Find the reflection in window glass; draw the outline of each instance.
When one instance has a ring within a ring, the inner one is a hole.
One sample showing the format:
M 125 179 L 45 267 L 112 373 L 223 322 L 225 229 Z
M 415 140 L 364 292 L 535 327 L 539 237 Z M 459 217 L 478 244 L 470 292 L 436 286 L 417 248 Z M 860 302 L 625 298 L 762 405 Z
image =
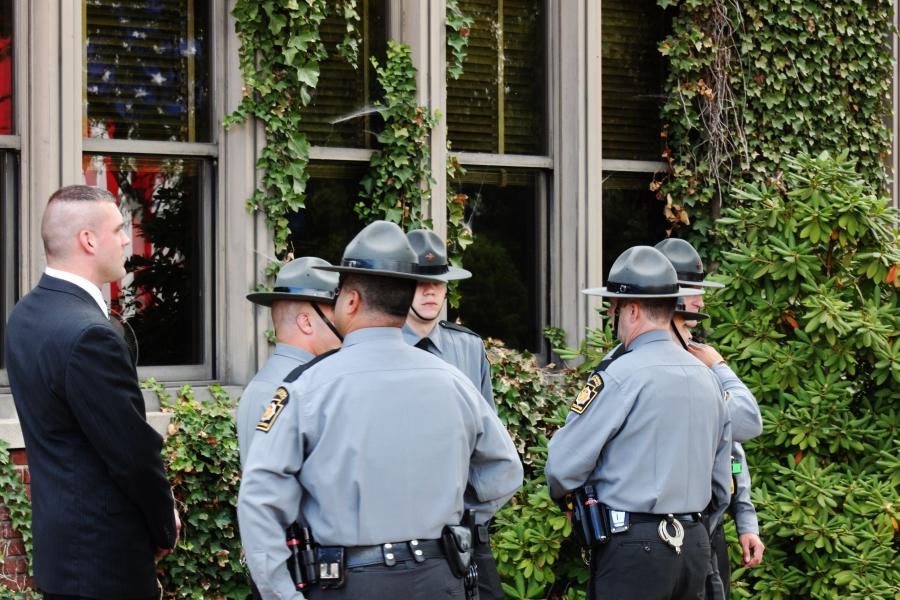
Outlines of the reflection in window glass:
M 307 184 L 305 209 L 289 216 L 290 235 L 289 245 L 295 257 L 316 256 L 339 265 L 345 247 L 364 226 L 353 209 L 358 199 L 361 179 L 367 171 L 367 165 L 363 163 L 324 163 L 310 162 L 309 167 L 310 178 Z
M 665 63 L 657 47 L 668 34 L 671 23 L 671 15 L 657 6 L 656 0 L 602 0 L 602 132 L 603 158 L 660 161 L 662 152 L 660 110 L 665 100 L 663 85 L 666 76 Z
M 649 189 L 652 178 L 650 173 L 604 173 L 602 200 L 603 222 L 603 280 L 606 281 L 611 265 L 622 252 L 635 245 L 654 245 L 666 237 L 667 223 L 663 214 L 663 205 Z
M 139 366 L 200 364 L 204 361 L 206 316 L 204 308 L 204 239 L 210 229 L 203 226 L 204 164 L 201 159 L 86 155 L 83 160 L 84 183 L 108 190 L 117 197 L 131 240 L 126 266 L 128 273 L 121 282 L 111 284 L 105 290 L 112 308 L 126 318 L 134 330 L 139 346 Z
M 449 319 L 457 319 L 481 335 L 500 339 L 512 347 L 537 351 L 540 347 L 540 332 L 539 295 L 542 286 L 538 252 L 541 246 L 539 186 L 540 176 L 532 171 L 478 170 L 471 168 L 463 178 L 462 184 L 453 184 L 454 189 L 469 196 L 466 217 L 474 235 L 474 243 L 465 250 L 464 265 L 474 276 L 460 283 L 462 298 L 459 310 L 449 310 Z
M 14 133 L 14 105 L 13 86 L 14 79 L 13 30 L 13 0 L 0 0 L 0 135 L 9 135 Z
M 447 79 L 447 116 L 448 134 L 453 150 L 505 154 L 545 154 L 545 17 L 544 2 L 540 0 L 460 0 L 460 9 L 475 20 L 469 35 L 469 46 L 463 74 L 458 80 Z
M 304 110 L 299 129 L 307 135 L 311 144 L 322 146 L 362 148 L 374 148 L 377 144 L 377 135 L 383 128 L 383 120 L 374 107 L 374 102 L 383 96 L 369 57 L 376 56 L 380 62 L 384 61 L 387 34 L 385 0 L 357 0 L 357 10 L 361 17 L 360 27 L 362 40 L 356 70 L 335 49 L 346 33 L 346 20 L 333 14 L 322 23 L 320 30 L 321 37 L 329 53 L 328 59 L 320 65 L 320 75 L 317 87 L 313 90 L 311 103 Z
M 196 142 L 210 141 L 209 55 L 209 3 L 205 0 L 86 0 L 86 41 L 85 78 L 86 96 L 85 137 Z

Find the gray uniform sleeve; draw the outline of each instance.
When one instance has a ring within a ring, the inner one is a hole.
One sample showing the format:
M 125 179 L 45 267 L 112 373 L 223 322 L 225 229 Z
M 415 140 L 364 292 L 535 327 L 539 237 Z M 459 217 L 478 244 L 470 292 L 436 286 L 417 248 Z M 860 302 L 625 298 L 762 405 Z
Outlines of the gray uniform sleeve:
M 731 419 L 732 434 L 734 441 L 743 442 L 750 440 L 761 434 L 762 430 L 762 420 L 758 404 L 753 394 L 749 389 L 723 361 L 713 366 L 712 370 L 723 388 L 728 394 L 727 406 Z
M 726 410 L 725 420 L 717 446 L 713 467 L 712 480 L 712 494 L 709 519 L 707 521 L 707 529 L 711 535 L 720 522 L 729 506 L 731 498 L 731 460 L 732 440 L 730 415 Z
M 600 373 L 604 386 L 591 402 L 600 406 L 587 406 L 582 414 L 570 412 L 564 426 L 552 435 L 548 448 L 548 455 L 545 470 L 551 497 L 556 499 L 582 486 L 596 467 L 598 458 L 604 446 L 619 430 L 632 408 L 635 400 L 634 394 L 621 394 L 617 382 L 605 373 Z
M 478 410 L 476 418 L 480 418 L 480 431 L 476 437 L 474 449 L 470 459 L 469 474 L 469 484 L 475 493 L 478 502 L 472 502 L 470 508 L 474 509 L 480 522 L 492 517 L 516 492 L 522 486 L 524 475 L 523 467 L 517 451 L 505 427 L 493 411 L 480 400 L 476 405 Z
M 740 460 L 741 466 L 741 472 L 735 476 L 736 488 L 731 504 L 730 510 L 735 521 L 738 534 L 750 533 L 759 534 L 759 527 L 757 515 L 754 505 L 752 504 L 750 490 L 752 484 L 745 453 L 740 443 L 736 442 L 733 445 L 733 452 L 736 458 Z
M 251 574 L 264 599 L 304 599 L 303 595 L 296 591 L 285 564 L 289 555 L 285 532 L 288 526 L 298 518 L 302 489 L 297 478 L 303 459 L 303 441 L 299 426 L 300 412 L 296 398 L 290 398 L 278 418 L 272 423 L 268 432 L 256 431 L 247 458 L 239 493 L 238 514 L 241 538 L 247 563 Z
M 253 397 L 249 392 L 249 386 L 244 391 L 238 403 L 236 414 L 236 423 L 238 439 L 240 460 L 242 467 L 246 464 L 250 445 L 259 415 L 253 413 L 257 413 L 257 403 Z
M 482 347 L 481 370 L 481 383 L 480 390 L 483 396 L 493 408 L 496 413 L 496 404 L 493 398 L 493 394 L 491 372 L 491 366 L 486 353 Z

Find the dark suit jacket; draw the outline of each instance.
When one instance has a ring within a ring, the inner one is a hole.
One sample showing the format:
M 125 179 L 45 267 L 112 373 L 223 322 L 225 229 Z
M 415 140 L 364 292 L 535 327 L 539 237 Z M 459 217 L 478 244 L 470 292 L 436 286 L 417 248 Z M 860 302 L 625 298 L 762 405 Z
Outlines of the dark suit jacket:
M 18 302 L 9 318 L 5 341 L 8 375 L 25 441 L 31 477 L 34 552 L 33 567 L 37 585 L 43 592 L 97 598 L 129 598 L 154 596 L 157 588 L 154 558 L 154 547 L 169 548 L 175 545 L 174 503 L 160 454 L 162 439 L 147 422 L 136 370 L 126 346 L 90 295 L 74 284 L 44 274 L 37 287 Z

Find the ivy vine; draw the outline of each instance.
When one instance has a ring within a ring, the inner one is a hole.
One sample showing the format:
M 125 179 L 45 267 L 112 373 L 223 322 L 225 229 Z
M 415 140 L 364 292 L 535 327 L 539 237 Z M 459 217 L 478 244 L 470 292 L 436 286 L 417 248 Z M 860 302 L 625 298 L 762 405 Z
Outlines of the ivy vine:
M 470 29 L 474 21 L 472 17 L 463 13 L 458 0 L 446 0 L 446 34 L 448 54 L 447 75 L 456 81 L 463 74 L 463 64 L 467 55 L 469 40 Z
M 767 178 L 784 171 L 786 158 L 799 151 L 817 153 L 827 150 L 837 154 L 845 150 L 858 160 L 857 171 L 875 188 L 885 192 L 888 181 L 884 160 L 890 155 L 891 130 L 883 125 L 891 114 L 892 53 L 889 40 L 894 33 L 892 2 L 841 0 L 825 4 L 798 0 L 760 0 L 752 3 L 733 0 L 656 0 L 660 7 L 678 6 L 671 35 L 661 42 L 660 50 L 668 59 L 669 72 L 662 115 L 670 172 L 665 181 L 655 183 L 654 190 L 669 207 L 667 214 L 674 229 L 691 224 L 689 238 L 707 248 L 712 224 L 719 214 L 720 203 L 740 203 L 731 193 L 732 186 L 746 182 L 765 183 Z
M 376 108 L 385 121 L 384 129 L 377 137 L 381 147 L 372 154 L 368 173 L 362 179 L 360 196 L 362 200 L 355 205 L 355 212 L 366 222 L 382 219 L 397 223 L 404 230 L 430 226 L 430 220 L 423 219 L 422 202 L 428 197 L 435 182 L 431 175 L 429 141 L 429 134 L 437 121 L 426 108 L 416 102 L 416 70 L 413 66 L 410 47 L 390 39 L 383 66 L 374 56 L 371 60 L 385 95 L 383 99 L 376 102 Z
M 0 504 L 6 507 L 11 522 L 14 529 L 21 534 L 23 545 L 25 550 L 24 554 L 28 561 L 28 575 L 32 573 L 31 557 L 33 556 L 32 533 L 31 523 L 32 511 L 31 505 L 26 492 L 26 487 L 21 474 L 11 459 L 8 443 L 4 440 L 0 440 Z M 3 547 L 0 556 L 0 561 L 5 559 L 7 547 Z M 9 585 L 11 580 L 3 576 L 3 585 Z M 24 590 L 15 590 L 20 592 Z
M 320 36 L 320 26 L 334 7 L 347 22 L 347 33 L 338 48 L 339 53 L 354 66 L 358 57 L 359 37 L 357 25 L 360 19 L 356 9 L 356 0 L 344 0 L 336 4 L 323 0 L 289 0 L 279 1 L 237 0 L 232 11 L 240 41 L 239 60 L 244 83 L 244 95 L 237 109 L 224 120 L 226 126 L 242 123 L 249 117 L 257 118 L 264 126 L 266 142 L 256 166 L 262 173 L 262 183 L 248 201 L 248 209 L 262 212 L 273 233 L 276 254 L 280 257 L 287 253 L 289 236 L 288 215 L 304 207 L 306 186 L 308 179 L 309 141 L 299 128 L 302 108 L 307 106 L 318 83 L 320 63 L 327 58 L 327 50 Z

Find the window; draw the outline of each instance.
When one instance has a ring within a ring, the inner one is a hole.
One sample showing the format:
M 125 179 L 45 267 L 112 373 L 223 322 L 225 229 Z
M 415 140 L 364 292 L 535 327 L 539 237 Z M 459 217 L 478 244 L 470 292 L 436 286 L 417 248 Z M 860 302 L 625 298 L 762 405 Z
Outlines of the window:
M 546 243 L 541 234 L 546 231 L 544 210 L 547 204 L 544 197 L 546 186 L 543 173 L 535 170 L 519 170 L 471 168 L 455 188 L 468 195 L 466 219 L 474 234 L 474 242 L 465 252 L 464 265 L 474 276 L 460 283 L 462 298 L 459 310 L 449 310 L 449 318 L 460 320 L 483 336 L 497 338 L 516 348 L 541 351 L 541 296 L 546 287 L 546 271 L 540 267 Z
M 671 14 L 657 7 L 655 0 L 602 0 L 602 64 L 603 246 L 603 271 L 605 280 L 612 263 L 627 248 L 637 244 L 653 245 L 666 237 L 666 224 L 661 203 L 650 190 L 653 175 L 668 168 L 662 157 L 660 109 L 664 101 L 665 64 L 657 48 L 669 31 L 671 24 Z
M 344 18 L 333 14 L 324 21 L 320 31 L 329 56 L 320 66 L 320 78 L 310 104 L 304 111 L 300 128 L 308 137 L 312 146 L 304 210 L 289 216 L 289 249 L 295 257 L 314 256 L 339 264 L 345 247 L 363 226 L 353 209 L 360 192 L 360 182 L 367 171 L 371 150 L 377 147 L 377 136 L 383 129 L 383 121 L 373 105 L 383 94 L 370 59 L 374 57 L 384 62 L 388 33 L 388 2 L 384 0 L 360 0 L 356 6 L 361 18 L 359 57 L 356 70 L 337 53 L 336 46 L 343 38 L 345 27 Z
M 547 259 L 547 198 L 552 162 L 548 154 L 547 129 L 547 5 L 542 0 L 461 0 L 460 8 L 474 20 L 469 37 L 469 50 L 461 78 L 447 81 L 447 130 L 452 152 L 468 172 L 461 179 L 447 182 L 450 189 L 469 196 L 466 217 L 474 235 L 474 242 L 464 253 L 464 265 L 474 273 L 472 278 L 461 283 L 462 300 L 458 310 L 451 310 L 448 315 L 483 335 L 499 338 L 512 347 L 540 352 L 544 350 L 541 332 L 549 314 L 547 303 L 549 281 Z
M 329 53 L 328 59 L 321 64 L 319 79 L 310 103 L 304 111 L 299 129 L 308 136 L 311 145 L 332 147 L 365 148 L 375 148 L 377 135 L 383 128 L 382 119 L 374 107 L 374 101 L 382 95 L 375 71 L 370 59 L 373 55 L 383 62 L 387 43 L 386 6 L 384 1 L 362 0 L 356 6 L 361 18 L 360 31 L 362 39 L 356 69 L 337 53 L 336 47 L 344 37 L 346 26 L 343 17 L 333 14 L 321 24 L 320 35 Z
M 103 290 L 112 308 L 128 320 L 137 338 L 139 367 L 142 375 L 155 375 L 168 379 L 200 379 L 213 377 L 212 336 L 214 317 L 212 309 L 213 187 L 217 151 L 212 128 L 210 3 L 202 0 L 161 0 L 151 3 L 115 0 L 86 0 L 84 83 L 85 91 L 83 181 L 108 190 L 116 196 L 132 238 L 127 277 Z
M 603 192 L 603 243 L 602 247 L 603 259 L 603 278 L 605 282 L 613 262 L 622 252 L 635 245 L 654 245 L 666 237 L 667 222 L 663 214 L 661 203 L 648 188 L 653 176 L 645 173 L 604 173 Z
M 447 82 L 447 117 L 448 135 L 454 151 L 541 155 L 546 153 L 545 76 L 545 6 L 541 0 L 460 0 L 461 11 L 475 19 L 469 37 L 468 55 L 461 78 Z
M 6 385 L 6 375 L 2 370 L 5 363 L 3 344 L 5 324 L 10 311 L 17 297 L 18 267 L 18 206 L 17 197 L 18 153 L 20 142 L 15 126 L 15 105 L 14 82 L 15 70 L 13 4 L 12 0 L 1 0 L 0 5 L 0 385 Z

